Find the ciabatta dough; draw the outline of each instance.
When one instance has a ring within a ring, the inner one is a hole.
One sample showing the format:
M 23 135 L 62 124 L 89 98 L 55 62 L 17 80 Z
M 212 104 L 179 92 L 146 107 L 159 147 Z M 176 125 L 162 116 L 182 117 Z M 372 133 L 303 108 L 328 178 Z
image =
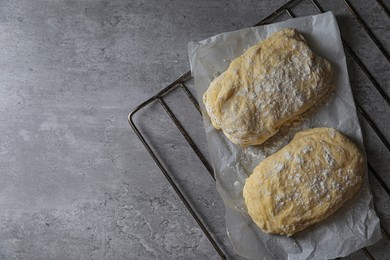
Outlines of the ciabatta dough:
M 270 37 L 248 49 L 243 55 L 233 60 L 227 70 L 212 81 L 208 89 L 204 94 L 203 101 L 207 112 L 211 119 L 213 126 L 218 129 L 222 129 L 223 133 L 234 143 L 241 146 L 255 145 L 260 144 L 278 132 L 281 125 L 297 117 L 318 102 L 329 90 L 332 82 L 333 72 L 331 65 L 328 61 L 314 54 L 309 48 L 304 39 L 297 30 L 288 28 L 274 33 Z
M 346 201 L 353 197 L 362 186 L 365 165 L 362 153 L 349 139 L 333 128 L 315 128 L 297 133 L 291 142 L 276 153 L 263 160 L 254 170 L 253 174 L 247 179 L 243 190 L 243 194 L 249 215 L 253 220 L 264 232 L 280 234 L 289 236 L 308 227 L 313 224 L 322 221 L 337 210 Z

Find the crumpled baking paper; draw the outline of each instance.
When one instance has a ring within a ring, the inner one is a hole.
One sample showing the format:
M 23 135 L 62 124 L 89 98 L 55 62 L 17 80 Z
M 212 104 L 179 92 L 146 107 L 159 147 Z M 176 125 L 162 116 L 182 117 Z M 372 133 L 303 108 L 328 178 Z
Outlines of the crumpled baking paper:
M 223 33 L 206 39 L 202 41 L 189 43 L 188 47 L 191 70 L 197 90 L 198 100 L 202 100 L 203 95 L 212 80 L 229 66 L 230 61 L 242 54 L 246 49 L 264 39 L 277 31 L 287 27 L 294 28 L 303 34 L 312 50 L 317 54 L 327 59 L 333 64 L 335 71 L 334 83 L 335 90 L 326 103 L 321 105 L 302 119 L 300 124 L 293 125 L 273 138 L 263 146 L 244 148 L 237 147 L 226 138 L 221 131 L 214 130 L 202 104 L 208 147 L 215 173 L 217 188 L 226 206 L 226 227 L 234 248 L 238 254 L 250 259 L 327 259 L 345 256 L 363 247 L 373 244 L 381 238 L 379 219 L 374 210 L 366 169 L 366 181 L 358 195 L 346 203 L 334 214 L 322 222 L 311 227 L 290 237 L 268 234 L 261 231 L 252 221 L 246 211 L 242 191 L 245 180 L 251 173 L 257 164 L 267 156 L 275 152 L 291 140 L 295 132 L 306 128 L 323 126 L 336 128 L 348 136 L 364 151 L 363 140 L 349 81 L 345 55 L 343 48 L 337 23 L 332 11 L 324 14 L 291 19 L 283 22 L 258 27 Z

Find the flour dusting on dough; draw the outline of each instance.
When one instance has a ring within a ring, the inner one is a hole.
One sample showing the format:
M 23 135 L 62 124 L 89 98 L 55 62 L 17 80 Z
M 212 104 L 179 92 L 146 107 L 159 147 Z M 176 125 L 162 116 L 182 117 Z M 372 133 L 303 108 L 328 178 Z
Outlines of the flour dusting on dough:
M 291 235 L 307 227 L 324 219 L 338 209 L 342 204 L 356 193 L 362 185 L 364 169 L 363 155 L 353 143 L 339 132 L 325 128 L 314 128 L 297 133 L 293 140 L 286 146 L 261 162 L 246 181 L 243 191 L 243 195 L 247 206 L 248 212 L 256 224 L 266 232 L 287 235 Z M 268 190 L 267 194 L 256 192 L 259 190 Z M 336 152 L 340 147 L 344 153 Z M 334 135 L 327 134 L 334 132 Z M 290 155 L 293 160 L 289 160 Z
M 214 127 L 222 130 L 229 140 L 241 146 L 256 145 L 261 144 L 274 135 L 280 130 L 281 126 L 295 119 L 320 101 L 331 88 L 333 70 L 329 62 L 313 53 L 297 30 L 288 28 L 275 33 L 265 40 L 251 47 L 241 56 L 232 61 L 228 69 L 213 80 L 203 96 L 203 102 Z

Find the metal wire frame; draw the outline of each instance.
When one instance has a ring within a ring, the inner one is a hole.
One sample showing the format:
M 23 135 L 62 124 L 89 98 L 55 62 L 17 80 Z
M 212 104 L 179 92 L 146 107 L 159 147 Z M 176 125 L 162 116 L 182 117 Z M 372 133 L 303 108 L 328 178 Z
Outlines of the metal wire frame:
M 218 244 L 215 238 L 208 229 L 203 219 L 198 213 L 178 184 L 172 178 L 167 170 L 135 124 L 134 119 L 135 114 L 139 111 L 152 103 L 157 102 L 162 106 L 169 117 L 173 122 L 209 173 L 211 177 L 215 180 L 215 178 L 212 167 L 182 125 L 163 98 L 174 89 L 179 88 L 183 91 L 200 114 L 202 114 L 199 104 L 187 87 L 185 83 L 191 78 L 191 73 L 188 71 L 168 86 L 132 110 L 127 117 L 130 125 L 153 159 L 177 194 L 202 230 L 218 254 L 223 259 L 227 259 L 226 255 Z M 383 89 L 364 64 L 342 37 L 344 47 L 376 89 L 385 100 L 388 105 L 390 105 L 390 99 Z M 356 19 L 388 61 L 390 61 L 388 52 L 383 47 L 379 41 L 368 27 L 352 5 L 346 0 L 341 0 Z M 290 17 L 294 16 L 290 8 L 305 0 L 290 0 L 255 25 L 257 26 L 266 24 L 283 13 L 287 13 Z M 389 143 L 374 122 L 365 111 L 359 103 L 355 101 L 357 109 L 389 151 L 390 153 L 390 147 Z M 368 166 L 369 170 L 390 197 L 390 188 L 368 161 Z M 323 9 L 316 0 L 309 0 L 319 13 L 324 13 Z M 375 0 L 389 18 L 390 14 L 386 6 L 379 0 Z M 362 250 L 368 259 L 374 259 L 367 249 L 363 248 Z M 381 226 L 384 237 L 390 240 L 389 233 Z
M 390 17 L 390 13 L 389 9 L 385 6 L 382 0 L 376 0 L 379 6 L 381 7 L 388 17 L 389 19 Z

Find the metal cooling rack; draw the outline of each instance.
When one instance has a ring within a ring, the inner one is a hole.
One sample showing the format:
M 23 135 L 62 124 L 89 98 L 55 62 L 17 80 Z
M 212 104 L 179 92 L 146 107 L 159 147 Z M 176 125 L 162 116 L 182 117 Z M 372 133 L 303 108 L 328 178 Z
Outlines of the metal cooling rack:
M 191 77 L 190 70 L 168 86 L 135 108 L 129 113 L 128 118 L 129 123 L 136 134 L 168 181 L 184 204 L 204 233 L 221 258 L 226 259 L 227 257 L 208 228 L 197 210 L 189 201 L 178 183 L 172 177 L 162 161 L 146 139 L 133 120 L 136 113 L 153 103 L 158 103 L 164 110 L 185 139 L 214 180 L 215 179 L 212 167 L 173 112 L 168 104 L 163 98 L 173 90 L 180 89 L 183 91 L 194 106 L 197 111 L 201 114 L 199 104 L 194 96 L 191 92 L 186 84 Z M 342 41 L 346 51 L 358 66 L 363 73 L 382 97 L 388 107 L 390 104 L 390 99 L 382 87 L 383 82 L 378 82 L 363 62 L 342 36 Z M 314 6 L 318 13 L 323 13 L 324 10 L 317 0 L 291 0 L 260 21 L 255 26 L 263 25 L 271 22 L 283 14 L 287 14 L 290 17 L 296 17 L 293 13 L 292 8 L 303 2 L 307 2 Z M 376 47 L 390 64 L 390 56 L 388 52 L 367 25 L 363 18 L 358 13 L 349 0 L 340 0 L 354 18 L 376 46 Z M 358 102 L 355 102 L 358 112 L 364 119 L 382 142 L 390 153 L 390 145 L 386 138 L 374 121 Z M 390 187 L 374 168 L 368 160 L 368 167 L 369 171 L 382 187 L 389 197 L 390 195 Z M 390 14 L 389 10 L 381 0 L 375 0 L 387 17 L 390 18 Z M 365 247 L 362 250 L 368 259 L 375 259 Z M 382 233 L 387 240 L 390 240 L 389 233 L 382 225 Z

